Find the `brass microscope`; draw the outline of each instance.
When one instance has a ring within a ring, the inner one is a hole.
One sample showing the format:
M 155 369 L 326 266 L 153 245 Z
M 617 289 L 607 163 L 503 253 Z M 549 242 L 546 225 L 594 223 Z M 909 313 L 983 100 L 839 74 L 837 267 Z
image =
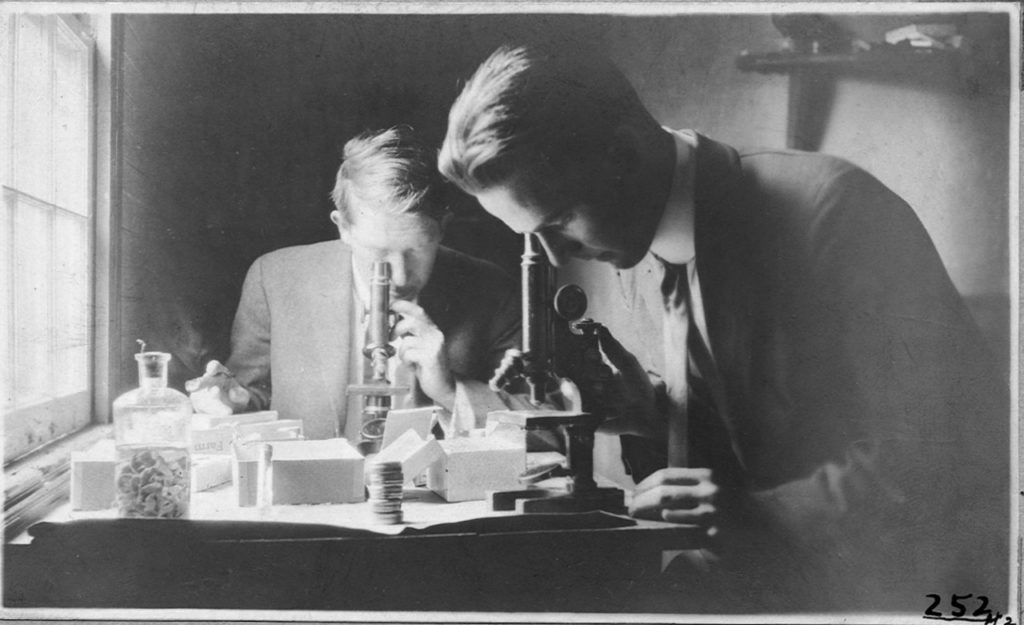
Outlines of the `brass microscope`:
M 391 266 L 388 262 L 378 260 L 373 263 L 370 284 L 370 298 L 367 329 L 367 338 L 362 351 L 369 367 L 369 378 L 364 384 L 353 384 L 348 387 L 348 394 L 360 395 L 364 398 L 361 419 L 360 441 L 356 445 L 363 457 L 380 451 L 387 416 L 392 407 L 392 397 L 410 392 L 408 387 L 394 385 L 390 379 L 388 361 L 396 352 L 390 341 L 395 315 L 390 309 Z
M 562 442 L 566 461 L 537 467 L 521 476 L 520 481 L 529 486 L 521 490 L 496 492 L 491 495 L 491 509 L 496 510 L 516 510 L 522 512 L 578 512 L 601 510 L 618 513 L 625 512 L 622 489 L 597 486 L 593 473 L 593 452 L 596 428 L 607 418 L 602 399 L 613 374 L 601 356 L 598 335 L 602 325 L 584 316 L 587 306 L 586 293 L 577 285 L 566 285 L 555 290 L 556 272 L 533 234 L 524 236 L 524 252 L 522 256 L 522 350 L 509 350 L 490 383 L 492 388 L 509 392 L 526 391 L 535 410 L 508 411 L 499 417 L 500 421 L 521 427 L 528 431 L 553 432 Z M 564 486 L 544 487 L 534 484 L 555 477 L 564 478 Z

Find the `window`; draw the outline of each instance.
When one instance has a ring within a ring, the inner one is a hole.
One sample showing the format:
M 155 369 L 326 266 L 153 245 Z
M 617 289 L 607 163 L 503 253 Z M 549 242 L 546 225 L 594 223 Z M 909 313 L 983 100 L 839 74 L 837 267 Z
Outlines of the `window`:
M 0 211 L 0 395 L 5 437 L 4 457 L 8 461 L 54 439 L 89 424 L 92 403 L 93 243 L 93 44 L 77 17 L 66 15 L 7 15 L 0 15 L 0 63 L 4 69 L 0 86 L 0 120 L 3 140 L 0 152 L 0 182 L 3 196 Z

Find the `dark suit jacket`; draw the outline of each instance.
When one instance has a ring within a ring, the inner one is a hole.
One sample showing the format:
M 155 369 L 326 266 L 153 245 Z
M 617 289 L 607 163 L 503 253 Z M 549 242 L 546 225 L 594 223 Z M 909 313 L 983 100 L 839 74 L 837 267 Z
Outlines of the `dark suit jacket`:
M 1008 389 L 923 226 L 909 206 L 869 174 L 845 161 L 823 155 L 790 151 L 738 152 L 700 136 L 696 155 L 695 224 L 696 259 L 711 346 L 726 390 L 725 422 L 740 468 L 732 498 L 725 504 L 732 521 L 722 534 L 721 557 L 740 585 L 762 586 L 788 601 L 823 607 L 907 608 L 919 614 L 928 606 L 927 593 L 987 594 L 997 607 L 1006 606 L 1009 454 Z
M 251 409 L 276 409 L 282 418 L 302 418 L 307 437 L 326 438 L 344 433 L 347 414 L 346 389 L 351 380 L 350 349 L 362 349 L 361 338 L 351 337 L 354 289 L 350 249 L 338 240 L 281 249 L 259 257 L 248 271 L 232 331 L 232 352 L 226 366 L 255 394 Z M 469 396 L 482 413 L 476 417 L 481 421 L 487 410 L 505 407 L 485 386 L 507 348 L 518 346 L 521 318 L 517 288 L 510 277 L 494 265 L 441 246 L 430 279 L 417 300 L 445 336 L 447 354 L 457 381 L 457 394 Z

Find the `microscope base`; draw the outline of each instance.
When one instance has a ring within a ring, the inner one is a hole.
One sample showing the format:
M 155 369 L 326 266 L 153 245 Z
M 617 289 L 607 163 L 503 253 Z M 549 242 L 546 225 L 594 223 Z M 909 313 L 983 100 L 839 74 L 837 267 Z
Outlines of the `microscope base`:
M 581 492 L 568 493 L 562 489 L 531 488 L 514 491 L 500 491 L 491 493 L 489 497 L 491 511 L 509 511 L 514 510 L 519 513 L 579 513 L 599 510 L 617 514 L 626 513 L 623 490 L 616 488 L 597 488 Z

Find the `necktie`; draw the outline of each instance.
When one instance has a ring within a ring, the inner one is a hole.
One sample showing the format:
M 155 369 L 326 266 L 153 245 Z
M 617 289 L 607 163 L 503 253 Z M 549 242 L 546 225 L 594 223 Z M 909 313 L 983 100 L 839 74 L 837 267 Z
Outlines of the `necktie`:
M 731 439 L 723 421 L 721 410 L 725 408 L 724 386 L 711 353 L 696 325 L 687 267 L 665 263 L 665 275 L 661 287 L 665 305 L 666 351 L 666 370 L 670 404 L 668 457 L 670 466 L 708 467 L 729 475 L 736 475 L 739 468 Z M 685 350 L 678 349 L 685 344 Z

